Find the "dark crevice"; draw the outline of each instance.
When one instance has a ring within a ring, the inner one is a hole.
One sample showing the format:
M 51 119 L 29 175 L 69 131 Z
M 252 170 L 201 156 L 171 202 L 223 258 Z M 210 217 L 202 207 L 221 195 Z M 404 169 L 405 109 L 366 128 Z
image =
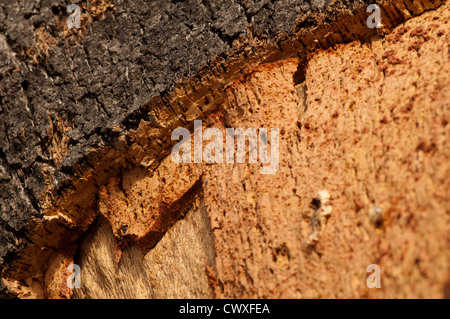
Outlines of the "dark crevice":
M 298 85 L 305 81 L 306 77 L 306 69 L 307 65 L 306 61 L 301 61 L 298 66 L 297 71 L 293 74 L 294 85 Z

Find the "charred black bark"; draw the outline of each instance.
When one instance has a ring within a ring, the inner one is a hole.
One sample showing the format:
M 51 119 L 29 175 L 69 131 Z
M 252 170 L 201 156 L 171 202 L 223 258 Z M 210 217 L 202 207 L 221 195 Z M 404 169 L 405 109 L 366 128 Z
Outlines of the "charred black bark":
M 290 34 L 300 16 L 304 26 L 314 26 L 316 14 L 324 14 L 331 20 L 334 16 L 333 7 L 349 10 L 360 7 L 369 1 L 293 0 L 250 0 L 122 1 L 79 1 L 80 6 L 91 15 L 89 20 L 83 20 L 81 31 L 64 31 L 67 16 L 66 8 L 72 1 L 37 0 L 20 2 L 4 1 L 0 6 L 0 270 L 11 262 L 21 247 L 29 241 L 26 228 L 31 218 L 43 218 L 39 201 L 46 184 L 52 184 L 60 194 L 70 185 L 69 181 L 78 175 L 74 165 L 90 165 L 87 155 L 91 150 L 113 145 L 120 133 L 138 127 L 140 120 L 149 116 L 141 108 L 155 97 L 172 92 L 176 84 L 197 75 L 200 68 L 206 66 L 214 59 L 233 52 L 233 42 L 243 37 L 258 37 L 274 39 L 282 33 Z M 0 298 L 4 287 L 0 280 Z

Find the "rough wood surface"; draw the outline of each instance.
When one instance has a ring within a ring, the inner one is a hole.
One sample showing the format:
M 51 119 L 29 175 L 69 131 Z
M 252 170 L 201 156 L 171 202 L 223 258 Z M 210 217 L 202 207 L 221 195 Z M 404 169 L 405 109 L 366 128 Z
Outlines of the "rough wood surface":
M 91 225 L 98 213 L 97 209 L 99 190 L 121 171 L 136 168 L 155 170 L 170 150 L 170 131 L 180 125 L 190 127 L 195 119 L 208 117 L 210 113 L 220 108 L 227 99 L 226 89 L 250 69 L 262 64 L 296 58 L 298 70 L 292 72 L 297 83 L 305 79 L 305 65 L 308 54 L 341 43 L 368 39 L 377 32 L 365 26 L 367 1 L 253 1 L 249 0 L 213 1 L 192 0 L 159 2 L 108 0 L 79 1 L 83 11 L 82 29 L 69 31 L 65 25 L 67 1 L 42 1 L 0 3 L 0 265 L 3 278 L 18 285 L 41 287 L 49 262 L 62 248 L 66 255 L 73 255 L 78 237 Z M 440 6 L 443 0 L 405 1 L 379 1 L 385 13 L 383 22 L 387 30 L 409 18 Z M 0 294 L 5 289 L 0 280 Z

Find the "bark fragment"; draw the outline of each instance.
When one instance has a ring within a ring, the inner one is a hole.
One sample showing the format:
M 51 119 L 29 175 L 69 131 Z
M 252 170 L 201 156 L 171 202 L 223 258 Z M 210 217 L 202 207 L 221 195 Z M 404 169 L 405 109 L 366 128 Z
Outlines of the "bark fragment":
M 45 3 L 10 3 L 0 6 L 0 142 L 0 260 L 2 275 L 15 292 L 24 297 L 42 294 L 48 261 L 57 256 L 62 247 L 70 247 L 99 214 L 97 196 L 120 172 L 146 167 L 152 174 L 170 151 L 170 131 L 180 125 L 190 127 L 195 119 L 207 117 L 223 105 L 226 111 L 233 99 L 224 92 L 241 92 L 235 103 L 241 108 L 254 107 L 243 100 L 245 85 L 251 91 L 257 86 L 244 77 L 242 87 L 234 82 L 247 73 L 252 78 L 278 79 L 284 88 L 284 94 L 267 90 L 266 94 L 289 100 L 288 113 L 294 117 L 283 122 L 287 136 L 293 140 L 291 145 L 307 145 L 305 155 L 298 160 L 312 164 L 302 176 L 310 171 L 319 174 L 318 164 L 311 163 L 318 143 L 325 148 L 326 127 L 336 119 L 339 134 L 349 123 L 340 123 L 347 111 L 358 114 L 353 123 L 356 136 L 375 130 L 359 124 L 375 117 L 361 111 L 360 99 L 351 94 L 362 94 L 379 106 L 380 123 L 401 134 L 397 126 L 420 118 L 416 125 L 426 131 L 432 120 L 419 111 L 422 105 L 436 106 L 440 101 L 449 101 L 444 97 L 448 60 L 437 59 L 448 40 L 448 33 L 432 21 L 440 20 L 444 26 L 448 23 L 447 11 L 441 8 L 437 16 L 424 15 L 428 29 L 408 24 L 387 37 L 388 43 L 373 41 L 370 49 L 357 43 L 322 52 L 338 43 L 369 39 L 376 31 L 365 27 L 365 4 L 360 0 L 349 5 L 336 0 L 333 7 L 322 6 L 321 2 L 285 1 L 279 0 L 263 5 L 249 1 L 212 2 L 208 5 L 196 1 L 157 3 L 115 1 L 113 9 L 104 1 L 94 1 L 91 12 L 102 12 L 76 41 L 68 41 L 57 31 L 62 21 L 55 9 Z M 445 153 L 440 153 L 444 142 L 439 132 L 432 131 L 417 142 L 418 159 L 406 149 L 400 150 L 409 156 L 397 159 L 416 166 L 417 174 L 423 169 L 422 161 L 428 156 L 441 170 L 422 173 L 441 184 L 446 183 Z M 384 23 L 388 29 L 415 15 L 440 6 L 442 1 L 381 1 L 380 5 L 386 13 Z M 238 266 L 228 275 L 217 275 L 226 295 L 264 295 L 253 276 L 245 272 L 238 272 L 243 284 L 237 291 L 229 282 Z M 335 100 L 316 88 L 316 74 L 331 72 L 323 64 L 341 66 L 346 77 L 339 77 L 330 87 L 346 96 L 345 100 Z M 307 97 L 303 115 L 294 113 L 300 102 L 295 96 L 295 85 L 304 77 L 293 75 L 306 64 L 307 54 L 317 52 L 310 61 L 306 74 Z M 294 249 L 282 241 L 273 248 L 275 259 L 287 268 Z M 384 229 L 392 224 L 403 196 L 387 199 Z M 355 208 L 366 207 L 368 197 L 377 206 L 375 196 L 354 196 Z M 443 129 L 448 123 L 447 102 L 437 116 Z M 433 207 L 441 213 L 449 199 L 437 192 L 443 206 L 433 200 Z M 126 232 L 123 224 L 117 223 L 114 234 L 136 232 L 127 222 Z M 354 73 L 345 73 L 354 66 L 347 57 L 361 62 L 357 67 L 363 78 Z M 362 161 L 360 154 L 346 159 L 353 169 Z M 246 122 L 229 111 L 227 122 L 237 124 Z M 24 52 L 34 45 L 40 53 L 30 60 Z M 426 61 L 434 61 L 442 67 L 438 76 Z M 419 289 L 405 284 L 409 291 L 398 289 L 399 294 L 414 294 Z M 403 87 L 394 79 L 403 77 L 412 87 Z M 291 188 L 295 196 L 309 189 L 295 186 Z M 330 115 L 329 121 L 309 115 L 314 110 L 326 117 Z M 404 96 L 403 88 L 408 94 L 408 103 L 398 102 L 398 96 Z M 419 262 L 422 275 L 431 276 L 423 262 Z M 300 297 L 303 293 L 289 287 L 285 292 Z M 427 203 L 425 192 L 418 192 L 419 203 Z M 361 226 L 357 226 L 364 239 L 369 232 Z M 388 133 L 384 143 L 397 142 Z M 311 296 L 331 295 L 326 290 Z M 386 165 L 395 170 L 393 162 L 387 159 Z M 62 1 L 56 7 L 65 8 L 68 2 Z M 367 87 L 360 87 L 354 79 L 359 79 Z M 384 150 L 378 155 L 395 156 Z M 253 67 L 266 64 L 260 71 Z M 420 82 L 423 75 L 427 76 L 427 82 Z M 410 65 L 414 59 L 420 68 Z M 414 126 L 404 128 L 414 133 Z M 365 92 L 355 91 L 351 84 Z M 345 109 L 335 108 L 341 102 Z M 274 114 L 275 119 L 286 114 Z M 440 289 L 435 285 L 433 295 Z

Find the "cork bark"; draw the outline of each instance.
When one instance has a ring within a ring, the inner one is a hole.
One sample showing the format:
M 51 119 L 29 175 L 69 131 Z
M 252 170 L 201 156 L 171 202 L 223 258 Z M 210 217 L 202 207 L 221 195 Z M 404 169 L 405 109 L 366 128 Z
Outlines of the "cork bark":
M 229 1 L 139 2 L 97 0 L 79 2 L 83 11 L 82 29 L 69 31 L 65 25 L 67 1 L 0 4 L 0 240 L 1 294 L 23 298 L 176 297 L 298 298 L 423 297 L 448 297 L 449 273 L 449 130 L 449 8 L 445 1 L 381 1 L 384 29 L 368 29 L 365 1 Z M 181 126 L 191 129 L 196 119 L 203 119 L 205 127 L 280 128 L 280 167 L 275 175 L 261 175 L 259 164 L 175 165 L 170 157 L 172 130 Z M 314 200 L 321 189 L 329 191 L 332 214 L 319 222 L 313 218 Z M 79 263 L 86 278 L 80 291 L 66 288 L 67 265 Z M 384 289 L 368 289 L 365 284 L 368 264 L 380 264 Z M 315 226 L 321 228 L 311 244 Z

